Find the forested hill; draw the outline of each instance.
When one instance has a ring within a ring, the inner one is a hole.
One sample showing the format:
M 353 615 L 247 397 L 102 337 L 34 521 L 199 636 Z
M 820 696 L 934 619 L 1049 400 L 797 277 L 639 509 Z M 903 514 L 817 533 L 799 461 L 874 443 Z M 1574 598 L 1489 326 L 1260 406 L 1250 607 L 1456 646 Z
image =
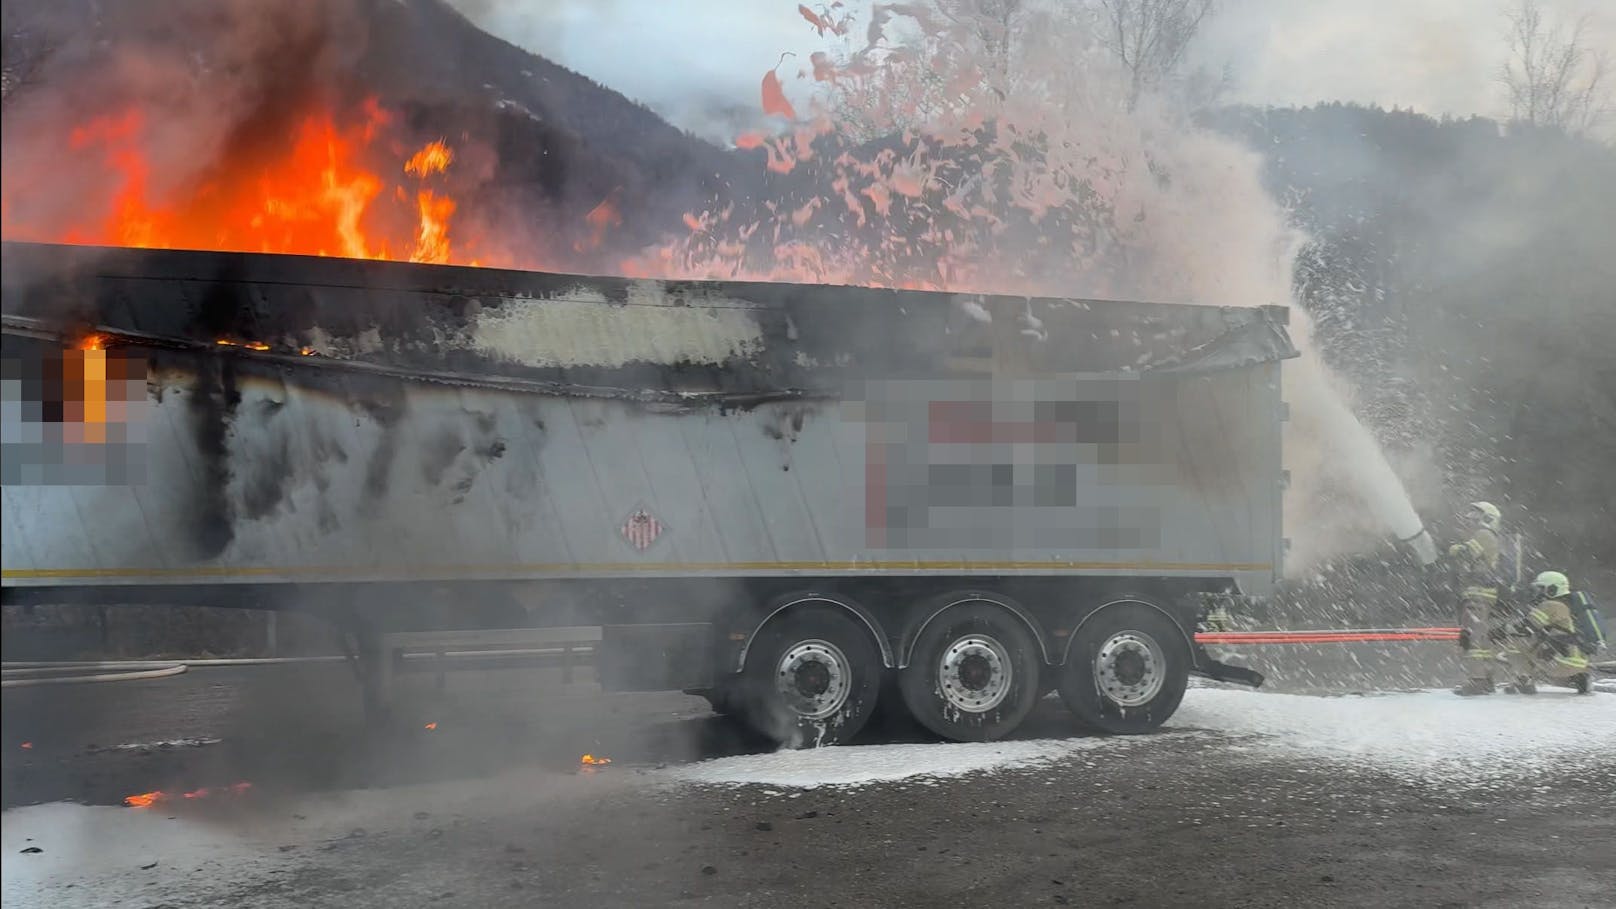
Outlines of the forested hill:
M 1328 103 L 1304 109 L 1229 109 L 1210 119 L 1216 128 L 1243 138 L 1265 155 L 1268 186 L 1313 238 L 1297 265 L 1297 297 L 1314 314 L 1327 359 L 1355 382 L 1362 411 L 1414 481 L 1414 495 L 1429 512 L 1484 496 L 1498 501 L 1556 558 L 1588 576 L 1616 571 L 1616 322 L 1616 150 L 1555 132 L 1506 129 L 1487 119 L 1439 120 L 1407 112 Z

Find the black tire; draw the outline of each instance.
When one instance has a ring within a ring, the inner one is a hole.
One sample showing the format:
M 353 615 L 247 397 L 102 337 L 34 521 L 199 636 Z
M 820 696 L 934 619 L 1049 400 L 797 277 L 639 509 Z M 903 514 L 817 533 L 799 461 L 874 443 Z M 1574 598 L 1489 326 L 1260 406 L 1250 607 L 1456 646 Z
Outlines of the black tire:
M 1171 717 L 1180 704 L 1187 687 L 1191 655 L 1185 636 L 1177 624 L 1157 609 L 1137 602 L 1106 607 L 1082 623 L 1072 638 L 1060 676 L 1059 691 L 1066 706 L 1084 725 L 1113 734 L 1139 734 L 1154 730 Z
M 969 599 L 933 617 L 914 642 L 908 665 L 899 674 L 899 688 L 913 717 L 932 732 L 950 740 L 966 742 L 994 741 L 1009 734 L 1025 720 L 1039 698 L 1042 661 L 1035 639 L 1019 617 L 995 603 Z
M 832 607 L 812 607 L 793 612 L 768 624 L 749 648 L 740 687 L 729 700 L 732 709 L 739 706 L 746 721 L 761 734 L 789 748 L 804 748 L 845 744 L 863 729 L 877 705 L 884 665 L 878 647 L 866 627 L 846 613 Z

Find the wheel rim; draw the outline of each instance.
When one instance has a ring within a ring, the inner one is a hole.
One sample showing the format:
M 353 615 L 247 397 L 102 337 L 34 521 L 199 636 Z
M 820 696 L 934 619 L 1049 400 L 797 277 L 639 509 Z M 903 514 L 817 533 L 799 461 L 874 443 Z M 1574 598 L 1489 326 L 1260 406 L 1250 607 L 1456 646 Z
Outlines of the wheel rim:
M 851 667 L 846 655 L 831 642 L 816 639 L 798 642 L 785 651 L 777 665 L 775 676 L 776 691 L 789 709 L 805 719 L 816 720 L 834 715 L 844 706 L 850 693 Z
M 1162 648 L 1150 635 L 1135 631 L 1122 631 L 1113 635 L 1103 643 L 1095 659 L 1094 673 L 1099 690 L 1110 700 L 1123 707 L 1138 707 L 1150 702 L 1163 688 L 1166 675 L 1166 661 Z
M 983 713 L 994 709 L 1005 701 L 1014 681 L 1014 673 L 1008 651 L 1000 641 L 986 635 L 974 634 L 959 638 L 943 650 L 939 665 L 939 688 L 945 701 L 951 706 L 966 713 Z

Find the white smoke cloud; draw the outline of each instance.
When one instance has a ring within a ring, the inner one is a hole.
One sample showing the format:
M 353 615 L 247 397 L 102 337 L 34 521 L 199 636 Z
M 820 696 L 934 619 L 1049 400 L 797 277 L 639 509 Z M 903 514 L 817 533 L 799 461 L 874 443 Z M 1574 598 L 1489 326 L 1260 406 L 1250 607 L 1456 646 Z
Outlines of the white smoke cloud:
M 1506 98 L 1496 76 L 1507 55 L 1503 14 L 1512 0 L 1227 0 L 1192 48 L 1192 63 L 1231 74 L 1230 98 L 1258 105 L 1302 106 L 1330 100 L 1406 108 L 1436 116 L 1500 116 L 1507 113 Z M 655 109 L 680 126 L 716 138 L 728 138 L 736 106 L 757 106 L 759 80 L 787 51 L 796 54 L 798 67 L 828 43 L 796 14 L 796 0 L 708 0 L 698 8 L 649 0 L 563 0 L 537 5 L 497 0 L 450 0 L 482 28 L 597 80 Z M 1567 24 L 1585 16 L 1593 46 L 1616 47 L 1616 5 L 1604 0 L 1540 0 L 1548 19 Z
M 1215 67 L 1230 66 L 1235 99 L 1259 105 L 1304 106 L 1324 101 L 1345 101 L 1408 109 L 1435 116 L 1506 115 L 1508 103 L 1497 76 L 1508 54 L 1504 13 L 1518 0 L 1353 0 L 1349 3 L 1308 0 L 1230 0 L 1220 15 L 1210 19 L 1193 52 L 1200 63 Z M 1590 43 L 1606 46 L 1616 45 L 1616 5 L 1604 0 L 1538 0 L 1548 20 L 1568 24 L 1586 16 Z

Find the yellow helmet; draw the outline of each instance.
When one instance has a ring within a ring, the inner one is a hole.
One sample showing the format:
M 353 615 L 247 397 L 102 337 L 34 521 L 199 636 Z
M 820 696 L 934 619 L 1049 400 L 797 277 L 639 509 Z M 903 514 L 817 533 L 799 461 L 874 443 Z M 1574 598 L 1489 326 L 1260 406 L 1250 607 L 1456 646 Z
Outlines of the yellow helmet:
M 1564 596 L 1570 592 L 1571 586 L 1567 577 L 1564 573 L 1556 571 L 1543 571 L 1535 578 L 1532 584 L 1533 592 L 1538 599 L 1556 599 Z
M 1490 502 L 1482 501 L 1470 503 L 1469 509 L 1474 513 L 1481 526 L 1497 531 L 1501 523 L 1501 511 Z

